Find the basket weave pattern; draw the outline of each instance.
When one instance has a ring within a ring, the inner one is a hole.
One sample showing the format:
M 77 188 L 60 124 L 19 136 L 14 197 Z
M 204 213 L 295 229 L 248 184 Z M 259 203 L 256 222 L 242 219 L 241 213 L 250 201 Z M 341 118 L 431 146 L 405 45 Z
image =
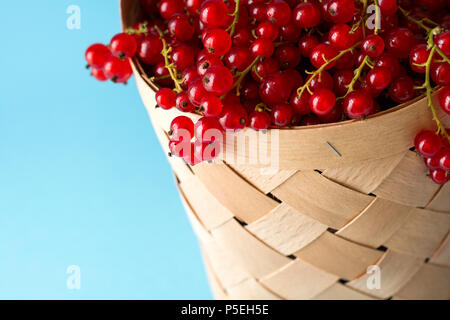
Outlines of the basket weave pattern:
M 296 141 L 325 141 L 331 134 L 326 130 L 338 130 L 334 137 L 343 152 L 343 159 L 334 157 L 327 147 L 313 148 L 309 145 L 294 151 L 294 156 L 280 155 L 280 171 L 271 175 L 261 175 L 259 168 L 248 165 L 236 165 L 223 162 L 190 166 L 180 159 L 168 156 L 186 211 L 200 242 L 211 286 L 216 298 L 223 299 L 448 299 L 450 295 L 450 182 L 443 186 L 436 185 L 426 175 L 426 169 L 422 158 L 408 148 L 414 132 L 421 128 L 433 126 L 425 101 L 421 100 L 390 115 L 380 116 L 378 120 L 350 124 L 356 126 L 373 124 L 380 132 L 379 137 L 370 138 L 371 132 L 366 130 L 369 148 L 348 145 L 345 141 L 354 140 L 359 131 L 340 134 L 343 129 L 337 126 L 305 132 L 300 130 L 284 130 L 280 135 L 281 150 L 285 140 Z M 154 86 L 136 61 L 133 66 L 138 87 L 164 151 L 168 153 L 168 127 L 177 111 L 166 111 L 155 107 Z M 138 1 L 122 0 L 123 25 L 128 27 L 139 20 Z M 374 265 L 381 269 L 381 289 L 369 289 L 367 268 Z M 396 119 L 396 126 L 389 129 L 389 117 Z M 450 117 L 444 117 L 445 125 L 450 126 Z

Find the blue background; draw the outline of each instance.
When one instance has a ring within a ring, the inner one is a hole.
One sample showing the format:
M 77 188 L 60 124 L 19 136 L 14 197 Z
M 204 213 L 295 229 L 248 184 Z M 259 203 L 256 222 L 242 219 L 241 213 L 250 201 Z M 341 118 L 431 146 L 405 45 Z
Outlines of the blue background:
M 0 299 L 207 299 L 211 297 L 197 241 L 182 208 L 170 169 L 153 131 L 133 79 L 127 86 L 96 82 L 84 68 L 84 50 L 93 42 L 107 42 L 120 28 L 119 1 L 63 0 L 25 1 L 0 1 L 1 46 L 2 50 L 0 84 Z M 66 268 L 77 264 L 81 269 L 81 290 L 68 290 L 66 286 Z M 81 9 L 81 30 L 69 30 L 66 26 L 68 5 L 78 5 Z

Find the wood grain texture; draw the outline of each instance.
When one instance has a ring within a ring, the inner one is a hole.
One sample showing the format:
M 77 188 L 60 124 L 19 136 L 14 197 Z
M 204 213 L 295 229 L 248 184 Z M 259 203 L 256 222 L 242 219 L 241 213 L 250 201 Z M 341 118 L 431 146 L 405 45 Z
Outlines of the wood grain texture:
M 247 230 L 271 247 L 285 255 L 290 255 L 299 250 L 321 235 L 328 227 L 300 213 L 286 204 L 280 204 L 268 214 L 260 219 L 246 226 Z
M 411 207 L 399 204 L 379 198 L 376 198 L 369 206 L 349 223 L 337 232 L 338 235 L 352 241 L 376 248 L 382 245 L 404 224 L 405 224 L 412 211 Z
M 431 257 L 440 245 L 449 231 L 450 227 L 450 215 L 421 209 L 413 209 L 412 213 L 406 223 L 394 233 L 392 237 L 386 241 L 385 245 L 389 248 L 411 254 L 425 259 Z
M 426 207 L 427 209 L 435 211 L 445 212 L 450 213 L 450 183 L 446 183 L 446 184 L 442 186 L 436 194 L 435 196 Z
M 433 255 L 430 260 L 433 264 L 441 265 L 443 266 L 450 267 L 450 234 L 447 234 L 447 235 L 444 241 L 443 241 L 438 249 Z
M 384 299 L 391 297 L 401 289 L 420 269 L 424 263 L 423 259 L 389 250 L 388 250 L 382 258 L 377 264 L 380 269 L 380 289 L 375 288 L 369 289 L 366 282 L 372 277 L 375 276 L 374 273 L 367 273 L 356 280 L 352 281 L 347 284 L 348 286 L 357 290 L 376 297 Z
M 268 290 L 264 287 L 257 281 L 254 279 L 249 279 L 233 287 L 228 290 L 229 294 L 233 299 L 242 300 L 281 300 L 281 298 Z
M 353 280 L 365 273 L 368 266 L 375 264 L 379 260 L 383 253 L 382 252 L 359 245 L 339 237 L 328 232 L 324 234 L 304 248 L 294 254 L 295 256 L 323 270 L 333 274 L 345 280 Z
M 300 300 L 305 299 L 310 299 L 321 292 L 333 285 L 338 279 L 335 275 L 330 274 L 310 264 L 300 260 L 295 260 L 274 273 L 261 279 L 261 283 L 263 284 L 272 291 L 280 294 L 283 298 Z
M 325 290 L 313 298 L 313 300 L 377 300 L 374 297 L 364 294 L 353 289 L 345 285 L 339 283 L 335 283 L 335 284 Z
M 333 228 L 338 229 L 345 225 L 353 218 L 367 207 L 374 199 L 367 195 L 354 191 L 329 180 L 318 173 L 313 171 L 302 171 L 296 173 L 284 183 L 277 188 L 272 192 L 276 197 L 290 205 L 301 213 L 310 217 L 324 224 Z

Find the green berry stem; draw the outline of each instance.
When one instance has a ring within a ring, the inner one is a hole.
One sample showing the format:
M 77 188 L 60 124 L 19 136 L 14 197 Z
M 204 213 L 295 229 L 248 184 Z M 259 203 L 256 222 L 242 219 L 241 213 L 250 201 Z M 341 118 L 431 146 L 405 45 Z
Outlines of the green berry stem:
M 236 0 L 235 3 L 235 11 L 230 15 L 234 17 L 234 19 L 232 23 L 227 29 L 226 32 L 227 30 L 232 38 L 235 32 L 236 25 L 239 19 L 239 12 L 240 0 Z

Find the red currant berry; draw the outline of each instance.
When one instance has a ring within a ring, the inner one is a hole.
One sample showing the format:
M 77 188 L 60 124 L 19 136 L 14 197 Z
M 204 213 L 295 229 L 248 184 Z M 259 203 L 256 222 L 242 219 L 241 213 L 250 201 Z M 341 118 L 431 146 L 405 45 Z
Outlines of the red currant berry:
M 274 55 L 280 64 L 282 69 L 287 69 L 294 68 L 300 63 L 301 57 L 299 50 L 296 46 L 289 44 L 283 44 L 285 45 L 280 45 L 276 50 Z
M 223 107 L 222 100 L 221 102 L 220 98 L 214 95 L 209 95 L 202 99 L 200 106 L 200 112 L 206 117 L 215 117 L 219 116 L 222 111 Z
M 295 114 L 300 116 L 305 115 L 311 113 L 310 105 L 309 103 L 311 95 L 306 89 L 302 94 L 300 98 L 295 90 L 293 94 L 292 95 L 290 101 L 290 105 L 291 105 Z
M 303 35 L 299 40 L 299 42 L 298 46 L 302 55 L 309 58 L 314 48 L 319 44 L 319 40 L 315 36 L 311 35 Z
M 172 120 L 169 133 L 171 140 L 178 141 L 184 140 L 186 141 L 190 141 L 194 135 L 194 124 L 191 119 L 185 116 L 178 116 Z
M 195 154 L 195 146 L 194 142 L 190 142 L 189 145 L 189 146 L 183 153 L 183 158 L 188 165 L 194 166 L 202 161 L 198 159 Z
M 249 80 L 245 82 L 241 89 L 241 97 L 246 100 L 259 100 L 259 88 L 256 82 L 251 80 Z
M 183 92 L 177 94 L 176 99 L 176 105 L 177 109 L 183 112 L 190 112 L 194 110 L 196 108 L 195 107 L 190 101 L 189 97 L 187 93 L 183 91 Z
M 253 58 L 252 54 L 248 48 L 244 47 L 232 47 L 228 54 L 224 57 L 225 65 L 234 72 L 237 71 L 241 72 L 245 70 L 252 62 Z
M 203 143 L 197 140 L 194 144 L 194 154 L 196 158 L 200 161 L 211 161 L 215 159 L 220 154 L 221 150 L 220 148 L 221 144 L 220 143 L 212 142 Z
M 104 66 L 106 62 L 110 57 L 111 53 L 110 49 L 106 46 L 102 44 L 97 43 L 92 45 L 86 50 L 85 54 L 85 58 L 89 66 L 90 66 L 97 69 L 102 69 Z
M 318 117 L 322 123 L 332 123 L 341 121 L 343 116 L 343 110 L 342 106 L 343 104 L 343 100 L 339 100 L 336 104 L 334 108 L 328 113 L 324 115 L 318 116 Z
M 434 41 L 438 48 L 448 57 L 450 57 L 450 31 L 446 31 L 446 32 L 439 34 L 438 35 L 434 37 Z
M 155 98 L 156 96 L 156 101 L 159 107 L 166 110 L 173 108 L 176 104 L 176 94 L 172 89 L 166 88 L 162 88 L 157 91 Z
M 398 9 L 397 0 L 378 0 L 378 4 L 383 15 L 393 15 Z
M 182 44 L 173 48 L 173 52 L 171 54 L 172 60 L 175 64 L 178 70 L 183 70 L 190 66 L 195 64 L 195 55 L 196 55 L 192 47 L 187 45 Z
M 221 66 L 216 66 L 209 68 L 205 74 L 202 79 L 204 88 L 209 92 L 218 96 L 224 95 L 230 91 L 233 85 L 234 80 L 230 70 L 225 67 Z
M 204 0 L 185 0 L 185 6 L 188 12 L 193 15 L 198 15 L 200 10 L 200 7 L 202 3 Z M 158 0 L 154 0 L 156 1 Z
M 165 66 L 165 65 L 164 61 L 160 61 L 160 62 L 153 66 L 153 74 L 155 78 L 155 82 L 159 85 L 165 87 L 172 87 L 173 85 L 173 81 L 170 77 L 169 71 L 168 70 Z
M 347 93 L 348 89 L 348 86 L 351 82 L 354 76 L 354 74 L 353 70 L 347 69 L 343 69 L 345 70 L 339 70 L 335 72 L 333 76 L 334 88 L 335 91 L 338 96 L 343 96 Z
M 440 169 L 439 160 L 440 162 L 439 152 L 436 156 L 428 158 L 424 158 L 425 165 L 426 165 L 428 169 L 437 170 L 435 169 Z
M 400 71 L 400 64 L 397 58 L 392 55 L 388 53 L 383 54 L 375 60 L 375 66 L 380 67 L 384 67 L 388 68 L 393 76 L 399 75 Z
M 228 9 L 226 5 L 223 1 L 219 0 L 207 0 L 202 3 L 200 11 L 200 21 L 209 27 L 222 27 L 227 25 L 231 17 L 227 15 L 229 13 Z
M 122 60 L 112 55 L 105 63 L 104 68 L 104 74 L 114 82 L 121 83 L 126 83 L 129 78 L 131 77 L 132 73 L 132 69 L 129 60 Z
M 282 0 L 274 0 L 274 1 L 268 4 L 266 8 L 266 14 L 269 21 L 274 23 L 279 26 L 283 26 L 288 24 L 290 20 L 291 16 L 291 9 L 288 3 Z
M 325 18 L 329 21 L 335 23 L 345 23 L 350 21 L 353 17 L 356 10 L 354 0 L 329 0 L 322 2 L 324 10 L 323 13 Z
M 136 54 L 137 48 L 136 38 L 126 33 L 119 33 L 112 38 L 110 44 L 110 48 L 112 53 L 116 56 L 122 59 L 128 58 L 132 58 Z
M 430 176 L 433 181 L 437 184 L 444 184 L 449 181 L 450 177 L 446 171 L 439 169 L 435 170 L 430 170 Z
M 200 79 L 200 75 L 198 74 L 196 66 L 192 66 L 187 68 L 182 72 L 181 78 L 182 80 L 181 84 L 182 88 L 186 90 L 194 80 Z
M 270 106 L 277 104 L 283 103 L 289 100 L 292 88 L 289 82 L 287 77 L 280 72 L 271 74 L 262 80 L 259 89 L 259 93 L 261 98 L 263 102 Z
M 364 53 L 365 54 L 372 58 L 380 56 L 383 52 L 384 50 L 385 44 L 383 40 L 380 36 L 373 34 L 368 36 L 363 40 L 362 45 L 362 49 Z
M 197 79 L 199 80 L 194 80 L 189 86 L 187 91 L 189 98 L 191 102 L 195 106 L 200 106 L 202 100 L 208 93 L 205 89 L 203 85 L 202 79 Z
M 301 86 L 303 85 L 303 78 L 300 73 L 300 72 L 294 69 L 289 69 L 282 71 L 283 76 L 286 78 L 288 83 L 290 84 L 291 90 L 296 89 Z
M 252 75 L 253 79 L 259 82 L 266 77 L 271 74 L 273 74 L 279 71 L 280 70 L 280 66 L 277 60 L 276 60 L 272 58 L 266 58 L 257 63 L 255 68 L 252 68 Z
M 312 112 L 319 116 L 327 115 L 334 107 L 336 102 L 336 98 L 334 94 L 331 90 L 322 88 L 315 91 L 310 99 L 310 107 Z
M 97 80 L 103 82 L 108 80 L 109 79 L 105 74 L 102 69 L 91 68 L 91 75 Z
M 207 31 L 205 36 L 203 40 L 203 45 L 209 52 L 218 56 L 222 56 L 226 54 L 230 50 L 232 43 L 231 37 L 228 32 L 223 29 L 213 29 Z
M 295 41 L 300 37 L 301 33 L 301 29 L 296 26 L 294 22 L 293 23 L 292 20 L 286 25 L 281 27 L 280 32 L 281 39 L 285 41 Z
M 291 123 L 293 116 L 293 111 L 292 107 L 288 104 L 277 104 L 272 107 L 271 114 L 270 113 L 271 119 L 271 123 L 276 126 L 279 127 L 283 127 L 291 125 Z
M 364 90 L 356 90 L 349 93 L 345 98 L 342 106 L 345 113 L 349 118 L 354 119 L 359 119 L 370 114 L 373 110 L 374 104 L 373 100 L 369 93 Z
M 445 62 L 441 62 L 441 63 L 432 64 L 431 68 L 431 72 L 430 72 L 432 80 L 438 85 L 442 86 L 446 86 L 450 85 L 450 64 Z
M 385 67 L 373 67 L 375 68 L 371 69 L 367 75 L 367 81 L 371 88 L 375 89 L 377 91 L 381 91 L 387 87 L 391 81 L 392 80 L 392 76 L 389 69 Z
M 438 157 L 439 161 L 439 165 L 441 169 L 446 171 L 450 171 L 450 148 L 448 147 L 447 148 L 443 148 L 435 157 Z
M 439 94 L 439 102 L 441 107 L 446 113 L 450 115 L 450 86 L 445 86 L 447 87 L 442 88 Z
M 261 22 L 266 20 L 266 4 L 261 2 L 254 2 L 250 4 L 249 5 L 249 13 L 250 17 L 256 21 Z
M 323 88 L 327 89 L 332 90 L 334 86 L 334 82 L 333 79 L 329 73 L 323 70 L 320 74 L 315 76 L 309 83 L 309 88 L 313 91 L 317 91 L 315 90 Z M 313 75 L 309 75 L 306 81 L 310 81 L 309 80 L 312 76 Z
M 336 49 L 332 46 L 328 44 L 319 44 L 312 50 L 310 60 L 314 67 L 319 68 L 327 62 L 336 57 L 337 53 Z M 332 68 L 336 64 L 336 60 L 328 64 L 324 69 L 326 70 Z
M 217 118 L 213 117 L 201 117 L 196 123 L 194 129 L 196 139 L 201 142 L 206 142 L 223 141 L 222 127 Z
M 167 27 L 171 35 L 172 35 L 181 41 L 186 41 L 191 39 L 194 34 L 195 30 L 193 26 L 191 24 L 189 20 L 189 17 L 185 14 L 176 14 L 172 16 L 172 17 L 169 21 Z
M 250 45 L 251 41 L 253 38 L 251 32 L 247 29 L 239 29 L 241 30 L 237 30 L 233 36 L 232 40 L 232 44 L 235 46 L 240 47 L 247 47 Z
M 170 152 L 169 156 L 175 155 L 174 156 L 182 158 L 184 154 L 189 154 L 191 146 L 191 142 L 188 140 L 182 140 L 178 141 L 174 140 L 170 140 L 169 143 L 169 148 Z
M 315 115 L 311 114 L 312 115 L 307 115 L 303 117 L 299 123 L 300 126 L 307 126 L 316 125 L 321 123 L 320 119 Z
M 409 29 L 403 28 L 396 28 L 391 30 L 386 34 L 385 43 L 387 51 L 395 56 L 400 58 L 404 58 L 408 57 L 410 51 L 413 46 L 416 42 L 415 36 Z
M 305 2 L 298 4 L 295 8 L 293 12 L 293 20 L 297 27 L 301 29 L 314 27 L 318 26 L 321 21 L 321 16 L 320 7 L 316 3 L 310 2 Z
M 409 56 L 409 60 L 410 66 L 412 70 L 418 73 L 425 73 L 426 69 L 425 65 L 428 59 L 430 54 L 430 49 L 429 51 L 426 44 L 417 44 L 412 48 L 410 53 Z
M 158 3 L 158 9 L 160 14 L 165 20 L 169 20 L 172 16 L 178 13 L 184 13 L 184 8 L 183 1 L 179 0 L 163 0 Z
M 197 72 L 200 76 L 204 76 L 208 69 L 215 66 L 223 66 L 223 63 L 219 56 L 218 56 L 210 54 L 206 56 L 205 56 L 200 60 L 198 61 L 197 66 Z
M 335 24 L 330 30 L 328 34 L 328 39 L 331 45 L 332 45 L 336 48 L 341 50 L 349 48 L 354 44 L 356 39 L 355 35 L 351 32 L 352 28 L 346 24 Z
M 270 41 L 273 41 L 278 38 L 279 32 L 279 27 L 273 23 L 271 22 L 263 22 L 256 27 L 255 32 L 257 37 L 262 39 L 266 39 Z
M 414 83 L 412 79 L 406 76 L 402 76 L 392 80 L 391 84 L 389 88 L 389 95 L 392 100 L 398 103 L 404 103 L 414 98 L 415 93 L 414 88 Z
M 274 51 L 274 46 L 272 42 L 272 41 L 265 39 L 256 39 L 252 44 L 250 48 L 253 55 L 261 57 L 271 57 Z
M 420 153 L 424 157 L 430 158 L 436 155 L 440 150 L 442 146 L 442 141 L 438 135 L 434 132 L 430 130 L 423 130 L 417 134 L 414 140 L 414 144 L 416 151 Z
M 252 129 L 257 130 L 265 130 L 270 126 L 271 120 L 271 116 L 266 111 L 262 110 L 262 111 L 255 110 L 250 114 L 249 119 L 249 125 Z
M 243 106 L 239 104 L 233 104 L 231 105 L 224 105 L 222 113 L 219 117 L 219 121 L 223 129 L 234 132 L 238 131 L 244 128 L 248 121 L 248 116 Z
M 137 54 L 140 60 L 146 64 L 155 64 L 162 58 L 161 52 L 163 48 L 163 44 L 159 37 L 154 34 L 150 33 L 146 36 L 142 37 L 138 39 L 137 44 Z

